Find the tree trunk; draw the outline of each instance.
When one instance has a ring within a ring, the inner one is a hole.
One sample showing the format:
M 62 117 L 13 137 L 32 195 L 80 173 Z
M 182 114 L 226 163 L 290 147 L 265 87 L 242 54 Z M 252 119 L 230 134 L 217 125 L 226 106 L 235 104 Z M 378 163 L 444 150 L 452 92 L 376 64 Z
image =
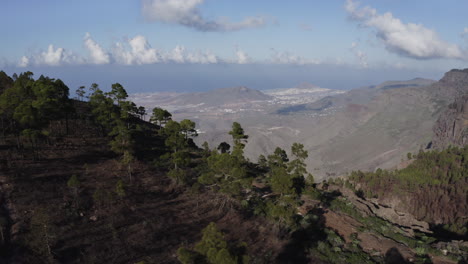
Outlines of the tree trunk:
M 43 227 L 44 229 L 45 243 L 49 257 L 52 259 L 53 257 L 50 245 L 49 236 L 47 228 L 47 224 L 44 224 Z
M 130 162 L 127 167 L 127 171 L 129 176 L 129 180 L 131 184 L 132 182 L 132 170 Z
M 65 113 L 66 128 L 66 134 L 68 137 L 69 133 L 69 121 L 68 112 Z

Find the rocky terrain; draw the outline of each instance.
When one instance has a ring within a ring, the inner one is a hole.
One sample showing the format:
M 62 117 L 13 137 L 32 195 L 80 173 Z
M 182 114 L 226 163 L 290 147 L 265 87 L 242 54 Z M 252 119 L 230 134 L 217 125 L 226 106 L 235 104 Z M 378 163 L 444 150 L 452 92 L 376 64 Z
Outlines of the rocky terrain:
M 451 145 L 458 146 L 462 146 L 467 144 L 468 136 L 468 96 L 464 95 L 456 99 L 453 103 L 449 105 L 447 110 L 442 113 L 434 126 L 434 133 L 435 135 L 433 143 L 434 147 L 438 148 L 442 148 Z
M 293 143 L 289 155 L 279 148 L 258 163 L 251 162 L 243 156 L 244 147 L 252 142 L 239 123 L 234 122 L 228 134 L 234 142 L 232 153 L 204 145 L 202 149 L 193 144 L 194 123 L 169 121 L 158 125 L 146 122 L 136 105 L 126 99 L 128 94 L 120 84 L 113 84 L 111 92 L 104 92 L 94 85 L 88 102 L 69 99 L 68 89 L 62 81 L 41 76 L 36 81 L 29 71 L 14 79 L 0 75 L 0 114 L 3 121 L 0 149 L 0 262 L 5 263 L 213 263 L 329 263 L 352 264 L 375 263 L 427 263 L 446 264 L 463 263 L 468 257 L 466 214 L 467 158 L 468 148 L 449 148 L 442 151 L 419 152 L 416 156 L 408 155 L 407 159 L 412 161 L 405 169 L 373 172 L 354 172 L 349 179 L 333 178 L 316 185 L 306 169 L 309 154 L 300 143 Z M 358 90 L 353 102 L 376 99 L 392 90 L 404 91 L 405 87 L 384 90 L 378 89 L 375 97 L 365 97 Z M 326 97 L 324 108 L 347 100 Z M 270 136 L 286 127 L 273 127 L 265 132 Z M 271 113 L 288 121 L 294 114 Z M 264 95 L 240 87 L 236 92 Z M 372 109 L 351 106 L 359 112 Z M 298 136 L 302 131 L 288 130 Z M 305 120 L 311 116 L 297 114 Z M 360 115 L 351 116 L 356 121 Z

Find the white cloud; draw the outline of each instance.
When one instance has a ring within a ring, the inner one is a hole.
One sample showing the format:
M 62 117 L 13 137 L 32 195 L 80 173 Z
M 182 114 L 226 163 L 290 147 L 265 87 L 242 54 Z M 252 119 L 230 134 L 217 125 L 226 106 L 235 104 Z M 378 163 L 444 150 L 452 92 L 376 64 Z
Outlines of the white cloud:
M 227 18 L 215 20 L 208 20 L 202 16 L 198 7 L 205 1 L 203 0 L 142 0 L 142 13 L 145 18 L 150 21 L 157 21 L 182 25 L 188 27 L 201 31 L 211 31 L 215 32 L 234 31 L 250 28 L 260 27 L 266 24 L 265 18 L 259 17 L 246 17 L 243 21 L 235 23 L 229 21 Z
M 252 62 L 252 60 L 246 52 L 242 50 L 237 47 L 236 48 L 236 63 L 239 64 L 247 64 Z
M 37 65 L 59 66 L 65 64 L 79 64 L 83 62 L 81 58 L 68 51 L 63 48 L 54 48 L 54 45 L 50 44 L 47 50 L 31 56 L 22 56 L 18 64 L 19 67 L 26 67 L 32 64 Z
M 358 48 L 358 44 L 355 42 L 353 42 L 350 49 L 351 51 L 359 61 L 359 65 L 363 68 L 368 68 L 367 54 Z
M 297 65 L 314 64 L 320 64 L 320 61 L 316 60 L 309 60 L 305 58 L 291 53 L 287 51 L 278 51 L 272 48 L 273 49 L 271 49 L 273 53 L 271 57 L 271 63 L 280 64 L 293 64 Z
M 30 63 L 30 61 L 28 57 L 24 56 L 22 56 L 18 64 L 19 67 L 28 67 Z
M 184 46 L 177 45 L 174 49 L 169 52 L 167 52 L 153 48 L 149 43 L 144 36 L 139 35 L 130 39 L 125 43 L 116 43 L 112 53 L 112 55 L 115 59 L 117 63 L 129 65 L 138 64 L 171 63 L 169 62 L 178 63 L 187 63 L 202 64 L 219 63 L 221 60 L 215 55 L 209 51 L 201 52 L 203 51 L 188 52 Z
M 215 55 L 209 51 L 201 52 L 202 51 L 188 52 L 184 46 L 177 45 L 171 52 L 165 54 L 164 58 L 164 62 L 184 63 L 203 64 L 210 64 L 219 63 L 221 60 Z
M 128 42 L 123 44 L 124 43 L 117 42 L 113 50 L 112 54 L 115 60 L 119 63 L 128 65 L 137 64 L 139 65 L 144 64 L 150 64 L 157 63 L 162 61 L 162 57 L 159 51 L 151 47 L 146 38 L 142 35 L 138 35 L 126 41 Z
M 420 24 L 404 23 L 399 19 L 394 17 L 391 13 L 378 14 L 376 9 L 369 7 L 359 7 L 358 3 L 351 0 L 346 0 L 345 8 L 352 20 L 361 22 L 363 26 L 367 26 L 376 30 L 376 37 L 381 40 L 387 50 L 402 56 L 420 59 L 446 58 L 455 59 L 467 59 L 468 57 L 457 45 L 446 42 L 440 39 L 439 35 L 433 30 L 427 28 Z
M 88 61 L 94 64 L 108 64 L 110 61 L 110 57 L 108 53 L 95 41 L 92 39 L 89 33 L 86 33 L 84 39 L 84 43 L 85 47 L 88 51 L 90 56 Z
M 209 51 L 201 52 L 202 51 L 198 51 L 194 53 L 189 53 L 186 55 L 186 59 L 189 63 L 202 64 L 213 64 L 221 62 L 219 58 L 215 55 Z
M 168 59 L 169 59 L 177 63 L 185 63 L 186 60 L 185 55 L 185 47 L 177 45 L 168 55 Z

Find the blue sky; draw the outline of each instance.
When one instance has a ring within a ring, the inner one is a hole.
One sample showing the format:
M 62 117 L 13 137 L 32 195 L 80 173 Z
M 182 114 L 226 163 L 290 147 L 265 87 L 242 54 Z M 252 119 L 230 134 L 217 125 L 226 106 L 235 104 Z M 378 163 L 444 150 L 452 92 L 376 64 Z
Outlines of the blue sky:
M 3 0 L 0 33 L 4 40 L 0 42 L 0 67 L 10 73 L 31 70 L 38 74 L 46 74 L 62 78 L 71 86 L 95 82 L 107 84 L 113 80 L 129 85 L 133 92 L 167 89 L 178 90 L 201 90 L 234 85 L 249 85 L 261 90 L 273 86 L 292 86 L 300 82 L 307 81 L 323 86 L 346 89 L 391 79 L 403 79 L 413 77 L 440 78 L 442 74 L 452 68 L 465 68 L 468 61 L 468 2 L 455 0 L 438 1 L 408 0 L 341 0 L 319 1 L 239 0 L 235 1 L 215 0 L 43 0 Z

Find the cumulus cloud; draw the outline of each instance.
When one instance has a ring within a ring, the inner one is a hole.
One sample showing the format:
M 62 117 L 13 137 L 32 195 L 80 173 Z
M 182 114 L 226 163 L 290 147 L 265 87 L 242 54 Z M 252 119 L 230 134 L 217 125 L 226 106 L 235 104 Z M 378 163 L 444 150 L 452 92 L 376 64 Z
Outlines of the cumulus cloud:
M 237 47 L 236 48 L 236 63 L 241 64 L 247 64 L 252 62 L 252 60 L 246 52 L 242 50 Z
M 164 57 L 164 62 L 183 63 L 206 64 L 210 64 L 219 63 L 221 60 L 215 55 L 212 52 L 208 51 L 203 52 L 201 51 L 190 52 L 186 50 L 184 46 L 177 45 L 173 50 L 167 53 Z
M 59 66 L 65 64 L 78 64 L 84 62 L 81 58 L 68 51 L 63 48 L 55 48 L 53 44 L 49 45 L 47 50 L 34 55 L 28 57 L 26 56 L 22 56 L 18 64 L 19 67 L 26 67 L 32 64 L 37 65 Z
M 24 56 L 22 56 L 18 64 L 19 67 L 28 67 L 30 63 L 30 61 L 28 57 Z
M 359 65 L 363 68 L 368 68 L 367 54 L 358 48 L 358 44 L 355 42 L 353 42 L 350 49 L 351 51 L 359 61 Z
M 184 63 L 186 62 L 185 47 L 178 45 L 168 54 L 168 58 L 166 59 L 169 59 L 176 63 Z
M 89 62 L 95 64 L 108 64 L 110 61 L 110 57 L 108 53 L 95 41 L 92 39 L 90 34 L 86 32 L 84 39 L 84 45 L 87 50 L 88 50 L 89 54 Z
M 138 35 L 133 38 L 128 39 L 126 43 L 117 42 L 113 50 L 112 54 L 115 60 L 119 63 L 129 65 L 135 64 L 139 65 L 144 64 L 150 64 L 157 63 L 162 61 L 162 57 L 161 52 L 151 47 L 145 36 Z
M 186 55 L 186 59 L 189 63 L 204 64 L 213 64 L 221 62 L 219 58 L 215 55 L 209 51 L 201 52 L 203 51 L 197 51 L 193 53 L 189 53 Z
M 215 32 L 236 31 L 244 29 L 259 27 L 265 25 L 266 23 L 265 19 L 261 17 L 248 17 L 240 22 L 230 22 L 227 18 L 215 20 L 210 20 L 203 17 L 198 7 L 205 1 L 203 0 L 142 0 L 142 13 L 145 18 L 150 21 L 157 21 L 182 25 L 188 27 L 201 31 L 208 32 L 208 31 Z
M 403 23 L 400 19 L 396 18 L 389 12 L 383 14 L 379 14 L 376 9 L 369 7 L 360 7 L 358 3 L 352 0 L 346 0 L 345 8 L 351 20 L 358 21 L 364 26 L 375 29 L 377 38 L 382 41 L 388 51 L 406 57 L 421 59 L 446 58 L 453 59 L 467 59 L 468 57 L 457 45 L 443 41 L 435 31 L 427 28 L 420 24 L 407 23 Z

